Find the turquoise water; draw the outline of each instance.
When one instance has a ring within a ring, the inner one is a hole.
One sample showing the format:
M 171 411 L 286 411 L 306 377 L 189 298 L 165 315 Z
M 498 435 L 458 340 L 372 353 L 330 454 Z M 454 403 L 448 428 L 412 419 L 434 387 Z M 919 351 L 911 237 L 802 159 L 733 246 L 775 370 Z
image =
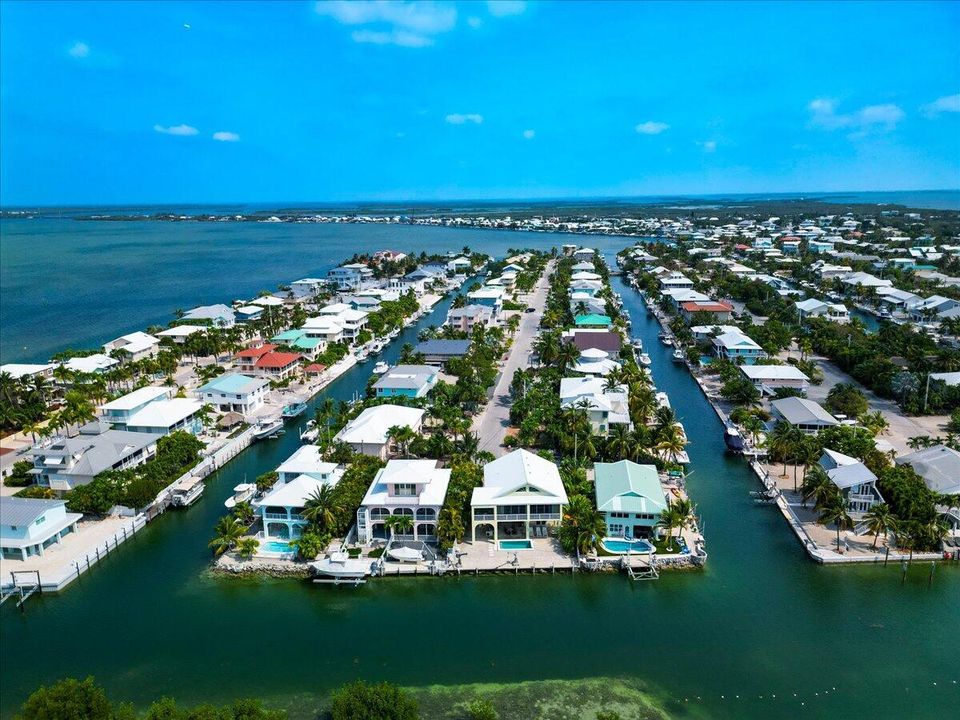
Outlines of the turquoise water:
M 653 546 L 647 541 L 640 539 L 636 539 L 629 541 L 621 539 L 611 538 L 604 538 L 602 541 L 603 548 L 612 553 L 624 554 L 629 551 L 634 552 L 641 552 L 645 553 L 653 550 Z
M 260 551 L 272 553 L 289 553 L 294 551 L 289 542 L 281 541 L 268 541 L 266 542 L 262 542 L 259 548 Z
M 360 588 L 317 587 L 306 581 L 221 577 L 210 574 L 208 540 L 234 486 L 282 463 L 300 444 L 292 429 L 276 441 L 256 444 L 210 478 L 200 500 L 184 512 L 168 512 L 59 595 L 32 597 L 23 615 L 9 602 L 0 607 L 0 714 L 7 718 L 36 685 L 64 676 L 95 675 L 115 697 L 143 704 L 165 693 L 185 703 L 224 702 L 243 694 L 278 700 L 323 692 L 356 678 L 420 685 L 599 677 L 614 674 L 640 679 L 673 700 L 671 711 L 683 718 L 686 698 L 715 718 L 946 718 L 960 705 L 956 659 L 960 630 L 956 615 L 960 576 L 957 566 L 939 566 L 930 584 L 928 565 L 913 563 L 902 582 L 899 566 L 825 567 L 809 562 L 775 508 L 754 505 L 748 493 L 758 485 L 741 460 L 725 455 L 720 424 L 686 369 L 670 361 L 671 350 L 657 342 L 658 325 L 647 316 L 635 292 L 612 278 L 634 320 L 633 330 L 649 350 L 655 382 L 669 397 L 691 440 L 689 490 L 703 521 L 710 561 L 702 572 L 664 572 L 656 582 L 631 582 L 621 575 L 598 574 L 377 579 Z M 325 392 L 343 400 L 362 390 L 371 371 L 370 365 L 354 367 Z M 283 643 L 284 664 L 250 662 L 250 637 Z M 412 327 L 384 352 L 389 363 L 417 332 Z M 518 245 L 555 241 L 542 235 L 507 234 Z M 443 320 L 448 299 L 420 322 L 421 327 Z M 463 245 L 459 230 L 442 230 L 443 245 Z M 384 631 L 394 627 L 423 627 L 412 649 L 410 633 Z M 41 292 L 54 294 L 55 277 L 40 276 Z M 76 326 L 64 324 L 57 332 L 72 333 Z M 504 638 L 522 638 L 505 650 Z
M 528 540 L 501 540 L 499 542 L 501 550 L 515 550 L 532 549 L 532 542 Z

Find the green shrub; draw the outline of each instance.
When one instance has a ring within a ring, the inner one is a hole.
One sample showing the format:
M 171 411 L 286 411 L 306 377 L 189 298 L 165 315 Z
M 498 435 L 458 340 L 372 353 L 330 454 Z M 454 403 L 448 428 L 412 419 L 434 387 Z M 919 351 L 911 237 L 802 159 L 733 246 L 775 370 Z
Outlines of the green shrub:
M 344 686 L 333 695 L 332 708 L 332 720 L 417 720 L 419 716 L 418 703 L 406 691 L 388 683 L 381 683 L 374 685 L 368 685 L 361 680 Z

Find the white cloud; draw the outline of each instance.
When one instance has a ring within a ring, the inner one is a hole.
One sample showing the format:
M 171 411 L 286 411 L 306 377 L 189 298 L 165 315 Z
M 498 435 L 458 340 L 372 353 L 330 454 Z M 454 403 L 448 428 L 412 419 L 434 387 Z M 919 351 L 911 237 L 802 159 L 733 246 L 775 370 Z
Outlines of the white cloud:
M 447 123 L 458 125 L 462 125 L 467 123 L 482 124 L 483 120 L 483 116 L 479 114 L 473 113 L 462 114 L 460 113 L 447 114 L 445 118 Z
M 450 31 L 457 25 L 457 8 L 450 3 L 425 0 L 415 0 L 407 2 L 391 2 L 384 0 L 319 0 L 314 8 L 318 14 L 329 17 L 344 25 L 375 26 L 353 32 L 351 36 L 355 42 L 379 44 L 392 44 L 408 47 L 422 47 L 433 44 L 433 36 Z
M 848 137 L 858 140 L 874 130 L 892 131 L 906 115 L 899 106 L 890 103 L 866 106 L 852 113 L 838 113 L 835 103 L 830 99 L 819 98 L 809 102 L 810 122 L 811 126 L 829 130 L 848 129 L 852 131 Z
M 158 133 L 177 136 L 193 136 L 197 135 L 199 131 L 194 127 L 184 124 L 173 126 L 163 126 L 156 124 L 152 127 Z
M 522 134 L 525 139 L 530 140 L 534 138 L 536 134 L 534 130 L 530 129 L 526 129 L 528 130 L 524 130 Z
M 659 134 L 671 127 L 666 123 L 654 121 L 647 121 L 634 126 L 637 133 L 649 135 L 654 135 Z
M 70 56 L 78 59 L 87 58 L 90 54 L 90 48 L 88 44 L 81 41 L 76 41 L 67 51 Z
M 433 44 L 433 39 L 423 35 L 402 30 L 378 31 L 364 29 L 352 31 L 351 36 L 355 42 L 382 45 L 392 44 L 404 47 L 424 47 Z
M 496 17 L 503 17 L 519 15 L 525 13 L 527 6 L 527 2 L 520 0 L 488 0 L 487 5 L 489 13 Z
M 239 134 L 228 131 L 218 131 L 213 133 L 212 138 L 217 141 L 226 142 L 236 142 L 240 140 Z
M 933 118 L 937 117 L 942 113 L 960 113 L 960 93 L 954 95 L 944 96 L 937 99 L 932 103 L 922 106 L 921 111 L 926 118 Z
M 696 143 L 702 148 L 705 153 L 715 153 L 717 146 L 717 142 L 714 140 L 709 140 Z

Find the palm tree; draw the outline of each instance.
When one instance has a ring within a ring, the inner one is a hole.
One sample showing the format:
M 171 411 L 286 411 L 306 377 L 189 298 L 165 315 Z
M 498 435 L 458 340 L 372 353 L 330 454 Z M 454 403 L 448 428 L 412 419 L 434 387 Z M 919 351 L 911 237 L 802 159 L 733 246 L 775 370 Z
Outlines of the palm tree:
M 407 457 L 409 443 L 416 437 L 416 433 L 408 426 L 391 426 L 388 430 L 387 437 L 397 445 L 400 453 L 403 457 Z
M 384 522 L 384 526 L 390 530 L 392 540 L 396 534 L 404 535 L 408 534 L 412 531 L 414 522 L 412 515 L 390 515 Z
M 848 512 L 847 503 L 838 490 L 826 502 L 820 509 L 818 520 L 824 524 L 835 523 L 837 536 L 837 552 L 840 553 L 840 534 L 841 530 L 852 526 L 852 520 Z
M 750 415 L 743 421 L 742 426 L 751 439 L 753 445 L 756 446 L 759 436 L 763 433 L 764 429 L 763 423 L 757 415 Z
M 657 526 L 665 529 L 665 533 L 667 537 L 667 542 L 669 547 L 673 548 L 673 539 L 672 530 L 680 524 L 681 519 L 674 502 L 668 502 L 667 507 L 661 511 L 660 516 L 656 524 Z
M 603 518 L 595 509 L 591 501 L 585 495 L 572 495 L 564 509 L 560 532 L 562 545 L 569 551 L 585 554 L 596 548 L 597 541 L 605 535 L 606 525 Z
M 244 537 L 237 543 L 238 555 L 244 559 L 250 559 L 256 552 L 259 547 L 259 541 L 253 537 Z
M 804 505 L 813 497 L 815 507 L 820 507 L 828 500 L 836 488 L 824 469 L 818 465 L 811 468 L 805 475 L 800 487 L 802 498 Z
M 236 546 L 237 542 L 243 537 L 245 530 L 238 520 L 232 516 L 228 515 L 221 518 L 218 522 L 214 529 L 215 535 L 208 545 L 214 550 L 215 555 L 219 556 Z
M 896 531 L 898 523 L 896 518 L 887 503 L 882 502 L 873 505 L 869 511 L 865 514 L 864 519 L 870 532 L 875 536 L 872 546 L 875 550 L 877 543 L 880 533 L 886 538 L 890 530 Z
M 782 422 L 778 422 L 774 427 L 772 431 L 767 438 L 767 446 L 772 456 L 782 459 L 783 463 L 783 477 L 787 477 L 787 461 L 790 454 L 792 442 L 791 435 L 791 427 L 788 423 Z
M 320 530 L 324 531 L 333 532 L 335 527 L 339 508 L 336 504 L 331 486 L 324 484 L 312 492 L 305 501 L 301 515 Z
M 607 439 L 606 448 L 607 454 L 610 459 L 621 459 L 629 457 L 633 451 L 633 437 L 628 427 L 624 424 L 618 422 L 611 430 Z

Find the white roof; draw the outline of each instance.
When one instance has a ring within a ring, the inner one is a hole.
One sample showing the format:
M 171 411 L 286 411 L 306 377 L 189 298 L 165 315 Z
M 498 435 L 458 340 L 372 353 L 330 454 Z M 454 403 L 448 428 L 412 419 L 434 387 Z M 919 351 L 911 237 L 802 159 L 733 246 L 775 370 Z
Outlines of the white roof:
M 147 349 L 160 342 L 156 338 L 146 333 L 138 331 L 120 337 L 107 344 L 115 346 L 116 348 L 125 350 L 131 353 L 136 353 Z
M 759 345 L 749 337 L 738 331 L 725 333 L 714 338 L 712 342 L 725 348 L 739 348 L 762 349 Z
M 473 489 L 471 505 L 567 504 L 567 497 L 559 472 L 555 464 L 523 449 L 518 449 L 485 465 L 483 486 Z
M 337 467 L 337 463 L 327 462 L 322 459 L 321 449 L 315 445 L 304 445 L 299 448 L 276 469 L 279 473 L 314 474 L 320 474 L 324 475 L 332 473 Z
M 800 310 L 804 312 L 810 312 L 828 307 L 828 304 L 814 298 L 810 298 L 803 301 L 795 302 L 795 306 Z
M 171 389 L 165 387 L 145 386 L 103 405 L 102 410 L 131 410 L 144 404 L 155 401 L 161 398 L 169 397 Z
M 0 367 L 0 373 L 9 373 L 15 380 L 25 376 L 29 376 L 45 372 L 55 367 L 51 364 L 5 364 Z
M 197 325 L 179 325 L 157 333 L 158 336 L 163 337 L 186 337 L 197 332 L 202 332 L 207 328 Z
M 387 443 L 387 433 L 390 427 L 397 426 L 408 426 L 415 429 L 419 428 L 425 411 L 421 409 L 388 404 L 384 404 L 365 409 L 359 416 L 349 423 L 337 434 L 336 439 L 353 444 L 359 444 L 364 443 L 381 445 Z
M 89 356 L 72 358 L 66 361 L 63 365 L 68 369 L 76 372 L 85 373 L 94 373 L 108 368 L 118 364 L 118 361 L 102 353 L 98 353 Z
M 947 386 L 955 386 L 960 385 L 960 372 L 946 372 L 942 373 L 930 373 L 930 379 L 937 380 L 943 381 Z
M 441 506 L 444 501 L 452 470 L 437 468 L 437 460 L 423 459 L 389 460 L 386 466 L 378 471 L 362 502 L 362 506 L 383 505 L 404 505 Z M 388 492 L 388 484 L 411 484 L 424 486 L 418 496 L 390 496 Z
M 719 330 L 719 335 L 740 332 L 739 327 L 730 325 L 700 325 L 689 328 L 694 334 L 703 335 L 708 335 L 714 332 L 715 330 Z
M 142 409 L 129 416 L 126 422 L 129 427 L 168 428 L 198 412 L 202 406 L 201 402 L 195 399 L 183 398 L 173 398 L 166 400 L 159 400 L 148 404 Z
M 286 483 L 277 484 L 262 498 L 257 503 L 259 507 L 271 506 L 286 507 L 303 507 L 309 497 L 326 484 L 333 485 L 333 482 L 329 483 L 319 480 L 308 475 L 301 475 Z
M 250 305 L 257 305 L 265 307 L 271 307 L 280 306 L 285 303 L 282 299 L 275 296 L 262 296 L 264 297 L 259 297 L 250 301 Z M 316 281 L 320 283 L 324 281 Z
M 339 315 L 345 311 L 350 310 L 350 306 L 345 303 L 333 303 L 325 306 L 319 310 L 321 315 L 331 315 L 335 316 Z
M 301 329 L 317 332 L 337 333 L 342 332 L 343 328 L 342 324 L 338 321 L 336 317 L 324 317 L 321 316 L 308 318 Z
M 750 380 L 795 380 L 808 381 L 809 379 L 805 374 L 796 367 L 792 365 L 744 365 L 739 368 Z
M 781 414 L 788 423 L 795 425 L 820 425 L 833 426 L 838 424 L 837 420 L 819 404 L 808 399 L 793 397 L 788 397 L 772 401 L 771 406 Z
M 489 298 L 496 299 L 502 297 L 505 291 L 502 287 L 487 286 L 468 293 L 468 298 Z

